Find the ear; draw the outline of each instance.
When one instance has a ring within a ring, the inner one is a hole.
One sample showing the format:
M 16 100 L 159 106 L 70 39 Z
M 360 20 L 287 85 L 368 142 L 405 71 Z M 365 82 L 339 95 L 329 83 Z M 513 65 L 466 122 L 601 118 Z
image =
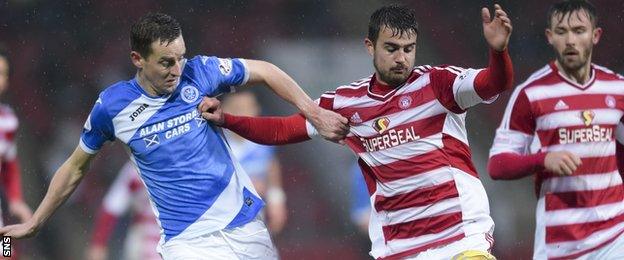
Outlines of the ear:
M 364 42 L 365 46 L 367 49 L 368 53 L 372 56 L 374 56 L 374 48 L 375 48 L 374 44 L 369 38 L 365 38 Z
M 140 69 L 143 67 L 144 60 L 142 56 L 137 52 L 135 51 L 131 51 L 130 56 L 131 56 L 131 60 L 132 62 L 135 66 L 136 67 Z
M 592 41 L 594 45 L 598 44 L 598 43 L 600 40 L 601 36 L 603 32 L 603 29 L 599 27 L 598 27 L 593 30 Z
M 547 28 L 546 30 L 545 28 L 545 35 L 549 44 L 551 45 L 553 44 L 552 41 L 552 33 L 551 29 Z

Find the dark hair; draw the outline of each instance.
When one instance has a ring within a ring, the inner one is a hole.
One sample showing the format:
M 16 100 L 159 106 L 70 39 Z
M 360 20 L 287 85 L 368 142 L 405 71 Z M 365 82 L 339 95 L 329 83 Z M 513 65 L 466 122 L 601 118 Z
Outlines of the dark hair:
M 385 6 L 378 9 L 371 15 L 368 28 L 368 39 L 375 43 L 378 38 L 381 27 L 385 26 L 392 30 L 393 36 L 407 34 L 413 32 L 417 34 L 418 32 L 418 24 L 416 20 L 416 16 L 414 10 L 405 6 L 389 5 L 390 6 Z
M 566 0 L 553 4 L 548 11 L 547 16 L 547 28 L 552 27 L 551 20 L 553 16 L 560 15 L 559 22 L 563 20 L 566 14 L 571 14 L 577 11 L 585 11 L 589 17 L 590 20 L 593 26 L 596 27 L 598 19 L 594 5 L 589 2 L 585 0 Z
M 179 23 L 172 17 L 166 14 L 160 13 L 149 13 L 142 17 L 135 23 L 131 26 L 131 38 L 130 40 L 131 50 L 137 52 L 146 59 L 151 52 L 151 44 L 158 40 L 162 43 L 170 44 L 170 43 L 181 35 L 181 28 Z

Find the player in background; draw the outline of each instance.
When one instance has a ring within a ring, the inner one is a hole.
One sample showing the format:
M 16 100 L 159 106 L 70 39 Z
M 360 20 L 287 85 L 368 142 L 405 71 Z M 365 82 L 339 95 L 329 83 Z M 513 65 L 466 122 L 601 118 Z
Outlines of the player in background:
M 351 199 L 350 216 L 351 220 L 356 226 L 361 234 L 368 235 L 368 228 L 371 210 L 369 193 L 363 174 L 357 162 L 351 166 L 349 174 L 351 175 Z
M 488 252 L 491 248 L 494 224 L 490 216 L 488 199 L 472 162 L 465 129 L 465 113 L 471 106 L 492 101 L 498 94 L 512 87 L 513 70 L 507 47 L 512 28 L 509 18 L 499 5 L 495 5 L 493 17 L 487 8 L 482 8 L 482 23 L 485 38 L 490 48 L 489 66 L 485 69 L 465 69 L 453 66 L 421 66 L 414 68 L 418 30 L 413 10 L 398 6 L 384 6 L 372 14 L 365 44 L 373 59 L 376 74 L 324 94 L 319 101 L 320 106 L 334 111 L 350 119 L 350 130 L 344 143 L 356 153 L 370 193 L 371 211 L 369 234 L 372 244 L 371 256 L 377 259 L 445 259 L 471 257 L 494 259 Z M 204 117 L 255 142 L 270 144 L 280 144 L 305 141 L 315 134 L 314 128 L 302 116 L 253 118 L 223 114 L 216 99 L 205 98 L 200 107 Z
M 151 208 L 149 198 L 146 190 L 132 162 L 128 161 L 121 169 L 105 196 L 97 215 L 95 224 L 92 230 L 92 234 L 90 244 L 87 253 L 87 259 L 92 260 L 100 260 L 109 259 L 109 255 L 108 244 L 111 236 L 120 217 L 129 212 L 131 213 L 131 222 L 127 230 L 122 253 L 123 259 L 130 260 L 152 260 L 162 259 L 155 249 L 160 239 L 159 228 L 156 218 Z
M 21 222 L 25 222 L 32 216 L 32 212 L 29 206 L 23 201 L 22 192 L 20 170 L 17 154 L 16 137 L 18 126 L 18 119 L 13 111 L 8 105 L 0 103 L 0 179 L 2 187 L 7 199 L 9 214 L 15 217 Z M 9 61 L 7 53 L 0 49 L 0 96 L 6 92 L 9 86 Z M 3 226 L 3 218 L 0 213 L 0 226 Z
M 616 130 L 624 113 L 624 78 L 603 67 L 591 63 L 593 47 L 598 43 L 603 31 L 597 24 L 598 19 L 593 5 L 585 1 L 574 0 L 560 2 L 551 6 L 547 18 L 546 36 L 555 53 L 556 59 L 536 72 L 516 88 L 510 100 L 490 151 L 488 169 L 492 179 L 511 180 L 534 175 L 537 197 L 534 259 L 621 259 L 624 255 L 624 191 L 618 165 L 624 159 L 621 155 L 616 157 L 616 141 L 624 142 L 623 128 Z
M 262 199 L 266 201 L 265 213 L 267 218 L 266 223 L 271 234 L 277 234 L 281 232 L 287 220 L 286 197 L 282 187 L 282 179 L 281 166 L 277 157 L 274 147 L 256 144 L 226 129 L 224 133 L 226 137 L 234 155 L 240 163 L 242 167 L 249 176 L 252 182 Z M 258 116 L 261 109 L 255 95 L 249 91 L 240 91 L 229 95 L 224 98 L 223 109 L 228 113 L 240 116 Z
M 78 146 L 67 160 L 55 173 L 47 193 L 31 219 L 24 223 L 0 228 L 0 234 L 16 238 L 29 237 L 37 233 L 45 222 L 76 188 L 88 170 L 89 163 L 107 141 L 120 140 L 126 147 L 150 195 L 151 204 L 161 229 L 161 238 L 158 249 L 164 259 L 216 258 L 233 259 L 277 259 L 277 253 L 265 225 L 257 215 L 264 205 L 248 177 L 231 154 L 221 132 L 202 118 L 197 110 L 202 96 L 215 96 L 232 91 L 234 86 L 264 84 L 281 97 L 294 105 L 320 128 L 326 138 L 336 141 L 343 139 L 347 120 L 333 112 L 322 109 L 311 100 L 292 78 L 275 66 L 263 61 L 197 56 L 190 59 L 184 58 L 186 51 L 180 25 L 174 18 L 162 13 L 150 13 L 140 18 L 131 28 L 131 60 L 137 68 L 137 74 L 133 79 L 118 82 L 102 91 L 86 121 Z

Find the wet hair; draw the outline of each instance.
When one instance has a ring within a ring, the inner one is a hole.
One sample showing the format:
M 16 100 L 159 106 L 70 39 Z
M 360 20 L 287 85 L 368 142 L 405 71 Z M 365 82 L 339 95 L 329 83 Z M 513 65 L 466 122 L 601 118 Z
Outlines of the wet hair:
M 593 26 L 596 27 L 598 18 L 596 14 L 596 10 L 593 4 L 588 1 L 584 0 L 566 0 L 553 4 L 548 11 L 547 16 L 547 28 L 551 28 L 552 25 L 551 22 L 552 17 L 560 16 L 558 22 L 562 22 L 566 14 L 571 14 L 578 11 L 585 11 L 589 17 L 590 20 Z
M 166 14 L 160 13 L 149 13 L 142 17 L 135 23 L 131 26 L 131 36 L 130 40 L 131 50 L 137 52 L 146 59 L 152 51 L 151 44 L 156 41 L 167 44 L 167 45 L 176 39 L 181 35 L 181 26 L 174 18 Z
M 382 27 L 385 26 L 392 30 L 393 36 L 402 36 L 405 34 L 414 33 L 418 34 L 418 24 L 416 20 L 415 12 L 413 9 L 397 5 L 388 5 L 390 6 L 385 6 L 378 9 L 371 15 L 368 27 L 368 39 L 375 43 L 379 36 L 379 33 Z

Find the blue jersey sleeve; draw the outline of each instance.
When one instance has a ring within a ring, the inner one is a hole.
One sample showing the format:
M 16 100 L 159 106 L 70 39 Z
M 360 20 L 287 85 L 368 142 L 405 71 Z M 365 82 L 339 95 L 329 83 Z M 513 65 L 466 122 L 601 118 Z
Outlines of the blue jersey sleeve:
M 363 213 L 368 213 L 370 210 L 370 196 L 368 192 L 367 186 L 361 171 L 357 163 L 351 167 L 352 188 L 351 195 L 351 214 L 352 220 L 357 222 L 359 215 Z
M 80 140 L 80 147 L 86 152 L 92 154 L 96 154 L 106 141 L 113 141 L 115 138 L 113 124 L 111 119 L 107 112 L 106 107 L 102 102 L 102 93 L 94 105 L 94 106 L 90 114 L 85 123 Z
M 223 93 L 232 92 L 236 86 L 244 85 L 247 81 L 249 77 L 249 72 L 246 64 L 243 59 L 236 59 L 201 56 L 197 56 L 190 61 L 190 64 L 193 68 L 201 86 L 204 95 L 212 96 L 216 96 Z

